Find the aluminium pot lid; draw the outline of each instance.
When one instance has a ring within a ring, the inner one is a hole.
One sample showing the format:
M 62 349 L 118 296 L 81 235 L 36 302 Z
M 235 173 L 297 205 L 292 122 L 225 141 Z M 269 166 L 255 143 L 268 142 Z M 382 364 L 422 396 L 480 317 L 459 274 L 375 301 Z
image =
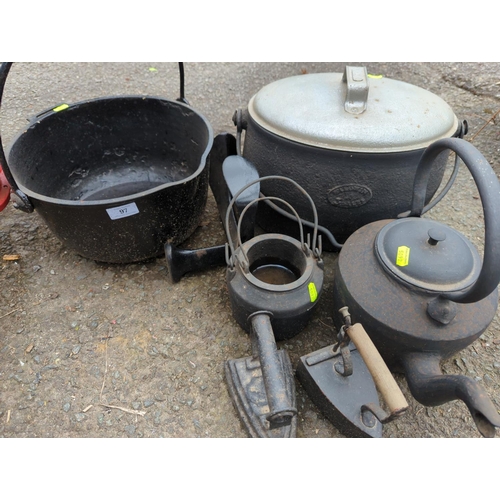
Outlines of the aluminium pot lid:
M 422 149 L 439 139 L 451 137 L 456 134 L 459 126 L 458 120 L 450 106 L 440 97 L 424 89 L 408 83 L 379 76 L 368 75 L 365 68 L 346 66 L 346 73 L 326 73 L 297 75 L 270 83 L 251 98 L 248 107 L 250 117 L 264 129 L 286 139 L 316 147 L 342 151 L 373 153 L 401 152 Z
M 375 252 L 379 261 L 389 274 L 406 283 L 430 292 L 457 292 L 465 289 L 477 281 L 481 267 L 481 259 L 475 247 L 459 232 L 443 224 L 432 220 L 420 218 L 407 218 L 393 221 L 382 228 L 375 240 Z

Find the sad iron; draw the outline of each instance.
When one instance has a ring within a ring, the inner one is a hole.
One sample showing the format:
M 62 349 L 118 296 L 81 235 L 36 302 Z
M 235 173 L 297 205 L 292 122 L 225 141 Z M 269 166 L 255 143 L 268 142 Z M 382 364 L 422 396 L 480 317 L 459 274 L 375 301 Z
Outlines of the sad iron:
M 351 324 L 351 318 L 346 307 L 340 310 L 345 322 L 338 335 L 337 343 L 301 357 L 296 372 L 297 377 L 312 401 L 332 424 L 346 437 L 366 437 L 381 438 L 384 425 L 403 414 L 408 409 L 408 403 L 382 358 L 361 324 Z M 379 392 L 383 396 L 388 412 L 380 406 Z

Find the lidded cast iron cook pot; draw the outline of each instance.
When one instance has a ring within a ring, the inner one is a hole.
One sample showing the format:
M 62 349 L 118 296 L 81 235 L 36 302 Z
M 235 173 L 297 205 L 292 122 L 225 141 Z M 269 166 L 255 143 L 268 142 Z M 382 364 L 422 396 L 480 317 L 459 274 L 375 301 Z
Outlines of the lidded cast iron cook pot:
M 27 212 L 37 211 L 51 230 L 69 249 L 86 258 L 109 263 L 128 263 L 155 257 L 163 253 L 165 243 L 177 244 L 187 239 L 197 227 L 207 201 L 208 185 L 208 158 L 213 142 L 213 132 L 207 120 L 188 105 L 184 98 L 183 64 L 179 63 L 182 96 L 176 101 L 142 95 L 104 97 L 57 107 L 35 116 L 14 141 L 6 159 L 0 142 L 0 161 L 14 192 L 21 200 L 16 206 Z M 0 101 L 11 64 L 3 62 L 0 68 Z
M 426 147 L 437 140 L 463 135 L 463 127 L 448 104 L 435 94 L 411 84 L 379 76 L 368 75 L 364 67 L 347 66 L 344 73 L 329 73 L 297 75 L 274 82 L 264 87 L 252 97 L 246 110 L 235 114 L 235 121 L 239 128 L 246 129 L 243 156 L 255 165 L 260 176 L 279 175 L 294 179 L 310 194 L 318 210 L 320 225 L 329 230 L 338 241 L 343 241 L 357 229 L 372 221 L 394 217 L 410 208 L 413 182 L 417 165 Z M 312 221 L 310 206 L 296 199 L 289 186 L 276 181 L 263 187 L 262 195 L 279 197 L 293 204 L 303 219 Z M 267 231 L 285 230 L 293 233 L 296 226 L 265 205 L 259 208 L 258 223 Z M 441 183 L 449 152 L 443 152 L 435 163 L 429 181 L 426 202 L 430 201 Z

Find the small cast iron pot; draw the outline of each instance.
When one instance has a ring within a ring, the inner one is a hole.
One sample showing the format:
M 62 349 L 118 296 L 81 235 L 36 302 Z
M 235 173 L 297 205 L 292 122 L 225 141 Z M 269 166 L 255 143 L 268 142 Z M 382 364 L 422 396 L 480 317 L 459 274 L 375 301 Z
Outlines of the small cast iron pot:
M 249 203 L 242 212 L 238 222 L 237 241 L 233 242 L 228 229 L 228 243 L 226 249 L 227 268 L 226 277 L 230 300 L 234 317 L 245 331 L 251 331 L 252 317 L 263 312 L 270 317 L 269 328 L 272 320 L 272 335 L 278 341 L 292 338 L 305 328 L 322 292 L 323 282 L 323 262 L 321 258 L 321 239 L 317 233 L 317 213 L 312 200 L 305 190 L 293 180 L 281 178 L 282 182 L 287 182 L 304 194 L 313 211 L 314 228 L 312 240 L 305 241 L 303 226 L 299 223 L 300 240 L 279 233 L 270 233 L 256 236 L 245 242 L 241 241 L 241 225 L 247 211 L 257 202 L 264 201 L 267 197 L 261 197 Z M 248 184 L 237 193 L 229 206 L 226 216 L 225 227 L 229 228 L 229 216 L 231 207 L 242 192 L 258 182 L 262 184 L 271 180 L 277 180 L 276 176 L 260 178 Z M 280 199 L 273 199 L 285 204 L 298 217 L 294 207 Z

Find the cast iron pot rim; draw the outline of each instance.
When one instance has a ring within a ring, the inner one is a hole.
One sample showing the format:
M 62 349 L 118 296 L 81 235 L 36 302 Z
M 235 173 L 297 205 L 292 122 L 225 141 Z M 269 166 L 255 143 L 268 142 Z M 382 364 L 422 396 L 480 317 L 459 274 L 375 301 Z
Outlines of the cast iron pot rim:
M 441 139 L 453 137 L 459 137 L 462 127 L 460 120 L 455 115 L 457 126 L 455 131 L 452 135 L 445 134 L 417 147 L 399 148 L 393 148 L 376 150 L 359 148 L 361 149 L 344 149 L 329 147 L 325 145 L 315 144 L 300 141 L 284 134 L 281 134 L 275 130 L 267 127 L 259 121 L 256 117 L 251 114 L 250 105 L 247 108 L 248 117 L 250 118 L 249 123 L 253 123 L 254 127 L 268 134 L 272 137 L 278 138 L 296 145 L 304 147 L 308 147 L 314 150 L 319 150 L 334 154 L 367 155 L 385 155 L 408 154 L 422 152 L 430 145 L 436 141 Z M 248 134 L 248 125 L 247 132 Z
M 122 197 L 103 200 L 96 200 L 84 201 L 59 199 L 40 194 L 33 191 L 16 181 L 20 190 L 31 198 L 40 201 L 57 205 L 85 207 L 90 206 L 101 206 L 134 201 L 141 197 L 148 196 L 173 186 L 186 184 L 200 175 L 207 166 L 208 159 L 213 143 L 213 130 L 210 123 L 203 115 L 184 103 L 160 97 L 136 94 L 138 95 L 124 95 L 106 96 L 80 101 L 70 104 L 68 108 L 60 112 L 64 113 L 84 105 L 93 104 L 104 101 L 119 100 L 155 100 L 167 102 L 186 109 L 200 117 L 206 126 L 208 134 L 207 145 L 201 157 L 199 166 L 193 174 L 181 180 L 162 184 L 148 190 Z M 7 158 L 9 158 L 11 150 L 21 136 L 25 134 L 33 124 L 46 117 L 54 115 L 59 112 L 50 111 L 40 119 L 34 117 L 28 125 L 19 132 L 12 141 L 7 150 Z
M 268 234 L 259 235 L 244 243 L 234 251 L 237 255 L 241 255 L 243 249 L 247 254 L 252 247 L 264 241 L 275 240 L 289 244 L 297 249 L 297 251 L 302 253 L 306 264 L 304 270 L 299 278 L 291 283 L 282 285 L 269 284 L 258 279 L 250 271 L 246 272 L 241 265 L 240 259 L 236 258 L 237 265 L 241 274 L 248 283 L 265 292 L 293 292 L 300 288 L 307 283 L 313 274 L 316 260 L 312 254 L 307 255 L 304 251 L 299 241 L 294 238 L 278 233 L 266 233 Z

